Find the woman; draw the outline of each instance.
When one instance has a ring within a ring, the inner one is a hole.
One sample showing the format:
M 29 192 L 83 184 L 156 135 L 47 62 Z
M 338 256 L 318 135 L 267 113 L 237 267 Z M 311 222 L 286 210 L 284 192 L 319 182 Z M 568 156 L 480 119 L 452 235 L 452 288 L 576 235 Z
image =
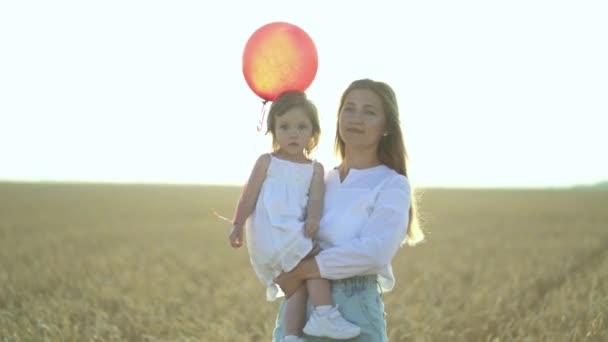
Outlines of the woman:
M 336 152 L 341 158 L 341 164 L 327 173 L 325 179 L 326 188 L 324 210 L 317 237 L 321 250 L 316 256 L 305 259 L 290 272 L 282 274 L 274 280 L 288 297 L 297 291 L 307 279 L 326 278 L 332 280 L 332 299 L 344 318 L 361 327 L 361 333 L 354 341 L 387 341 L 386 324 L 381 293 L 392 290 L 395 282 L 390 262 L 403 242 L 413 245 L 423 239 L 423 233 L 417 224 L 414 199 L 407 177 L 406 162 L 407 157 L 400 126 L 397 99 L 390 85 L 368 79 L 361 79 L 350 84 L 341 97 L 335 143 Z M 284 329 L 282 324 L 285 305 L 284 301 L 279 311 L 274 332 L 274 341 L 281 341 Z M 329 314 L 325 318 L 319 317 L 314 321 L 322 325 L 324 320 L 331 321 L 333 317 Z M 332 340 L 305 336 L 307 341 L 328 341 Z M 316 328 L 307 326 L 303 332 Z M 311 314 L 309 302 L 307 316 Z

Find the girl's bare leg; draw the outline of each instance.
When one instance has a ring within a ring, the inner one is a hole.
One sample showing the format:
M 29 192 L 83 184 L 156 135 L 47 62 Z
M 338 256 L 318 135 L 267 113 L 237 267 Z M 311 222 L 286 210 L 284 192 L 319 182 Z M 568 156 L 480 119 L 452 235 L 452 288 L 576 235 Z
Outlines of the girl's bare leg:
M 287 300 L 284 317 L 285 323 L 285 336 L 293 335 L 296 336 L 302 336 L 302 331 L 305 321 L 306 309 L 307 291 L 306 286 L 300 286 L 300 288 Z
M 306 281 L 306 286 L 313 305 L 315 307 L 323 305 L 333 305 L 331 295 L 331 285 L 330 280 L 326 279 L 310 279 Z

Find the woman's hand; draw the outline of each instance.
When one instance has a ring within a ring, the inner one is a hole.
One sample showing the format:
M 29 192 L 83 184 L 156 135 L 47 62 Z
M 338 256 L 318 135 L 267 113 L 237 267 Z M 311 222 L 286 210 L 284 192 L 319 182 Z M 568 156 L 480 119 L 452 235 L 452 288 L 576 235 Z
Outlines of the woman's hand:
M 314 257 L 320 250 L 318 244 L 315 244 L 308 257 L 304 258 L 296 267 L 289 272 L 284 272 L 274 279 L 275 283 L 280 287 L 285 294 L 286 298 L 289 298 L 303 283 L 306 279 L 312 279 L 321 278 L 318 266 Z
M 316 256 L 320 251 L 321 250 L 319 242 L 315 240 L 313 240 L 313 246 L 311 250 L 304 258 L 308 258 Z
M 289 272 L 285 272 L 281 273 L 278 277 L 274 279 L 275 283 L 279 286 L 284 293 L 286 298 L 290 298 L 303 283 L 304 280 L 298 277 L 296 272 L 293 271 Z
M 318 241 L 313 241 L 313 247 L 302 262 L 291 271 L 286 273 L 285 272 L 281 273 L 278 277 L 274 279 L 275 283 L 280 286 L 285 295 L 287 299 L 301 286 L 305 279 L 299 276 L 300 274 L 298 271 L 302 264 L 307 262 L 307 258 L 308 259 L 312 258 L 320 252 L 320 247 Z

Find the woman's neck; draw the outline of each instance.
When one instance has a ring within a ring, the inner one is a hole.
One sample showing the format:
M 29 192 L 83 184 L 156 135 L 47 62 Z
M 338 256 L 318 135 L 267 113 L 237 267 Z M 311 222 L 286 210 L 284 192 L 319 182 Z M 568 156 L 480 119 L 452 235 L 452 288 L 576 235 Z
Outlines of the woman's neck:
M 352 168 L 357 169 L 364 169 L 374 167 L 382 164 L 377 155 L 376 146 L 372 149 L 349 149 L 348 146 L 345 150 L 345 156 L 343 161 L 340 167 L 346 172 Z

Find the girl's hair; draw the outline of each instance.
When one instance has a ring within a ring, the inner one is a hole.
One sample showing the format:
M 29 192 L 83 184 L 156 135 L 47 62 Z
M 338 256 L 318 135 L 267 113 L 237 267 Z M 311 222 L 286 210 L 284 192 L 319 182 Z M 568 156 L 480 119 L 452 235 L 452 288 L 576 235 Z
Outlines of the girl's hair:
M 338 111 L 338 117 L 343 108 L 347 96 L 353 89 L 365 89 L 373 91 L 382 101 L 386 122 L 387 135 L 381 138 L 378 148 L 378 155 L 381 162 L 398 173 L 407 177 L 407 153 L 400 124 L 398 105 L 396 96 L 393 90 L 388 84 L 368 79 L 360 79 L 351 83 L 341 96 Z M 414 188 L 410 184 L 411 198 L 411 205 L 409 211 L 409 220 L 406 239 L 402 242 L 410 245 L 414 245 L 424 239 L 424 235 L 418 219 L 418 212 L 414 192 Z M 339 127 L 337 126 L 335 142 L 335 152 L 342 161 L 345 156 L 345 144 L 339 133 Z
M 276 138 L 275 126 L 276 118 L 281 116 L 291 109 L 297 107 L 303 108 L 306 115 L 310 120 L 312 125 L 312 137 L 305 149 L 305 154 L 308 158 L 311 152 L 316 148 L 320 137 L 320 126 L 318 112 L 317 108 L 312 101 L 309 100 L 304 92 L 300 91 L 288 91 L 283 93 L 274 101 L 270 107 L 267 120 L 267 129 L 266 134 L 270 133 L 272 136 L 272 148 L 275 152 L 279 147 Z

